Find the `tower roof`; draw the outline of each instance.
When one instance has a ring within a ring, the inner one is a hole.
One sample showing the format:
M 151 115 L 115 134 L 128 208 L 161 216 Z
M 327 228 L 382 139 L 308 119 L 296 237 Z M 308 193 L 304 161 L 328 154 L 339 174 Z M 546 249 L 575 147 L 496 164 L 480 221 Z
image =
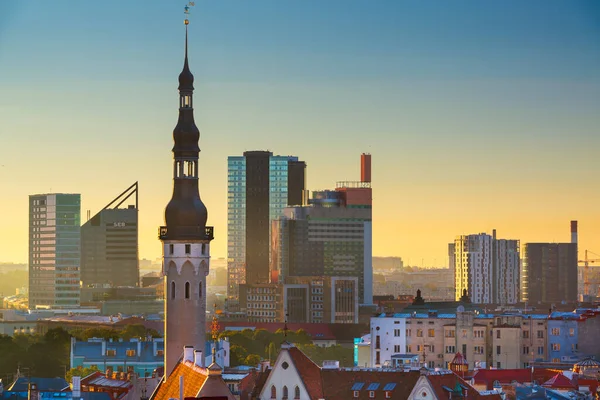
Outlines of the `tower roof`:
M 179 85 L 178 90 L 181 91 L 190 91 L 190 92 L 194 90 L 193 84 L 194 80 L 194 77 L 189 68 L 188 57 L 188 27 L 189 23 L 187 18 L 185 24 L 186 29 L 185 38 L 185 53 L 184 64 L 183 69 L 179 76 Z
M 200 150 L 198 142 L 200 134 L 194 120 L 192 93 L 194 89 L 193 85 L 194 77 L 189 68 L 188 55 L 188 27 L 189 21 L 185 19 L 185 53 L 183 69 L 179 76 L 179 87 L 180 97 L 178 122 L 173 131 L 174 146 L 172 150 L 175 158 L 174 173 L 174 186 L 173 195 L 165 211 L 165 217 L 166 227 L 161 227 L 159 237 L 164 240 L 212 240 L 212 228 L 207 229 L 206 225 L 208 214 L 206 207 L 200 197 L 198 189 L 198 158 Z

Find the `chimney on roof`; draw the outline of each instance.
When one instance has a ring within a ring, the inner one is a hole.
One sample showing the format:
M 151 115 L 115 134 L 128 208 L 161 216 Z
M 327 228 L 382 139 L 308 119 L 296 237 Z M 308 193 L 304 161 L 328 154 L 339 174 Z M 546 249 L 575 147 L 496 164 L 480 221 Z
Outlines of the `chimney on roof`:
M 184 362 L 188 361 L 193 363 L 194 361 L 194 350 L 193 346 L 184 346 L 184 351 L 183 360 Z
M 203 354 L 202 350 L 194 350 L 194 364 L 199 367 L 203 367 L 204 365 Z
M 575 219 L 574 221 L 571 221 L 571 243 L 577 244 L 578 242 L 578 223 Z
M 371 181 L 371 155 L 366 153 L 362 153 L 361 156 L 361 182 L 366 182 L 370 183 Z
M 262 362 L 261 360 L 259 367 L 260 365 L 260 371 L 263 372 L 264 372 L 269 369 L 270 365 L 270 361 L 268 360 L 263 360 Z

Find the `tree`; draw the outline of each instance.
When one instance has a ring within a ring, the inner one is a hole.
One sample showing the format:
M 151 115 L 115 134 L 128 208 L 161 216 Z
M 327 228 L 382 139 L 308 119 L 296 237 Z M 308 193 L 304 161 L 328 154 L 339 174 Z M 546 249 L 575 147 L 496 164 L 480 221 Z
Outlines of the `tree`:
M 147 328 L 141 324 L 134 324 L 130 325 L 127 325 L 125 329 L 119 333 L 120 337 L 125 340 L 129 340 L 132 338 L 144 338 L 148 336 L 157 337 L 161 337 L 159 333 L 156 330 Z
M 236 365 L 243 365 L 247 356 L 248 356 L 248 353 L 246 349 L 238 345 L 232 345 L 230 348 L 230 362 L 234 363 L 234 367 Z
M 271 342 L 270 342 L 266 350 L 266 358 L 267 356 L 270 362 L 274 362 L 277 357 L 279 350 L 275 345 L 275 343 Z
M 88 367 L 86 368 L 82 368 L 81 366 L 77 368 L 73 368 L 68 371 L 67 371 L 65 379 L 70 383 L 72 383 L 72 378 L 75 376 L 86 377 L 91 374 L 95 372 L 98 372 L 100 370 L 95 366 Z
M 255 354 L 251 354 L 247 356 L 244 361 L 244 365 L 251 366 L 258 366 L 261 360 L 261 356 Z

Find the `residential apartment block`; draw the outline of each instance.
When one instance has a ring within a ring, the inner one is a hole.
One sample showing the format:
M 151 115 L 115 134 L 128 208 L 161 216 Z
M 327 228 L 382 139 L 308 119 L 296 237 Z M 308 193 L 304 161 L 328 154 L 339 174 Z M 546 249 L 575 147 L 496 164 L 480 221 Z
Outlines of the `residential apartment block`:
M 456 311 L 439 313 L 435 311 L 386 314 L 372 318 L 370 326 L 371 366 L 377 368 L 396 365 L 394 359 L 402 356 L 417 355 L 420 363 L 432 368 L 436 367 L 447 368 L 457 352 L 465 356 L 469 369 L 478 368 L 489 368 L 510 369 L 525 368 L 538 363 L 555 363 L 574 362 L 590 356 L 600 357 L 600 345 L 592 332 L 600 331 L 600 311 L 578 310 L 572 313 L 530 314 L 518 313 L 487 313 L 477 310 L 465 310 L 463 306 L 458 306 Z
M 455 294 L 455 299 L 459 300 L 465 288 L 474 304 L 514 304 L 519 302 L 520 272 L 520 246 L 518 240 L 511 240 L 497 239 L 495 229 L 492 236 L 484 233 L 459 236 L 455 241 L 453 246 L 449 246 L 449 252 L 453 251 L 450 264 L 454 268 Z

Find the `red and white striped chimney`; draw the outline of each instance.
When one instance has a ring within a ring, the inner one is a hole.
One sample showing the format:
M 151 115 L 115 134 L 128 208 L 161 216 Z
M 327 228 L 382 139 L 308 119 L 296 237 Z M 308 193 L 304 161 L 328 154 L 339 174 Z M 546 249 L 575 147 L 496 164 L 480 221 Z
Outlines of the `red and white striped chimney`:
M 578 222 L 576 221 L 571 221 L 571 243 L 573 243 L 577 244 L 578 242 Z

